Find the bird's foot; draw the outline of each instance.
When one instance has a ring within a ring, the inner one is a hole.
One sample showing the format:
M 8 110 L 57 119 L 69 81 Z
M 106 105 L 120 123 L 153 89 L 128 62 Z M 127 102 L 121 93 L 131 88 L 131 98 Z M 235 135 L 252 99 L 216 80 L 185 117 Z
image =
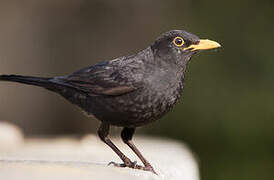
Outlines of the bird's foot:
M 119 164 L 121 163 L 116 163 L 112 161 L 113 162 L 111 162 L 107 165 L 112 165 L 116 167 L 128 167 L 133 168 L 137 165 L 137 161 L 131 162 L 132 161 L 125 163 L 123 163 Z
M 137 164 L 137 161 L 132 162 L 130 161 L 126 161 L 125 163 L 119 164 L 121 163 L 116 163 L 112 161 L 113 162 L 111 162 L 107 165 L 112 165 L 116 167 L 126 167 L 134 169 L 144 170 L 145 171 L 149 171 L 157 175 L 158 175 L 155 171 L 151 165 L 143 166 Z

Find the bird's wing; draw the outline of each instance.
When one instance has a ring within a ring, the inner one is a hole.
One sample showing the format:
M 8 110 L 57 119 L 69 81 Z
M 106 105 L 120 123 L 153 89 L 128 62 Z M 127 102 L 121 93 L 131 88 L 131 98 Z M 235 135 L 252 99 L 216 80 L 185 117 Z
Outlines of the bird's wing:
M 78 71 L 68 76 L 62 77 L 61 80 L 68 85 L 75 88 L 85 92 L 91 95 L 104 95 L 115 96 L 120 95 L 131 92 L 137 89 L 138 89 L 137 83 L 133 82 L 135 81 L 130 80 L 128 76 L 124 76 L 118 69 L 112 66 L 107 63 L 102 63 L 97 65 L 85 68 Z

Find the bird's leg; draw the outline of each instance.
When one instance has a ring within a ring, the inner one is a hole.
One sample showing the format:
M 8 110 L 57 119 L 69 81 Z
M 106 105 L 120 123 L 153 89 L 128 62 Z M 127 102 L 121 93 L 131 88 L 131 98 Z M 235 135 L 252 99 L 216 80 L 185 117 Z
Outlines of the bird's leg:
M 109 129 L 110 125 L 103 122 L 98 130 L 98 134 L 101 140 L 107 144 L 120 158 L 123 162 L 123 164 L 113 163 L 115 162 L 108 163 L 111 164 L 112 164 L 116 166 L 122 167 L 126 167 L 135 168 L 136 164 L 136 162 L 131 162 L 131 160 L 120 151 L 112 142 L 109 138 L 108 136 L 109 132 Z
M 121 137 L 124 143 L 128 145 L 136 155 L 137 155 L 144 165 L 144 167 L 142 166 L 136 166 L 135 168 L 153 172 L 155 174 L 157 174 L 151 165 L 144 157 L 134 144 L 133 145 L 132 138 L 135 131 L 135 128 L 129 128 L 125 127 L 122 131 L 121 133 Z

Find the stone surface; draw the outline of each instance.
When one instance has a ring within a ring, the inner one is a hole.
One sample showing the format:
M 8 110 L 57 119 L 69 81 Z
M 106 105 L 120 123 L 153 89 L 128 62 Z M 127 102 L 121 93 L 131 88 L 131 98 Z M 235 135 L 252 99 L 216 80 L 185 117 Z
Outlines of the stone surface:
M 19 148 L 19 146 L 23 144 L 24 139 L 22 131 L 16 126 L 10 123 L 3 121 L 0 120 L 0 151 L 6 150 L 10 150 L 14 149 Z
M 151 163 L 159 174 L 159 177 L 149 172 L 124 168 L 119 168 L 106 165 L 111 161 L 120 162 L 119 158 L 105 145 L 95 135 L 89 135 L 81 139 L 71 137 L 49 138 L 25 139 L 24 143 L 14 149 L 7 149 L 0 145 L 0 179 L 11 180 L 15 179 L 26 180 L 47 180 L 45 179 L 58 180 L 63 179 L 70 180 L 79 179 L 83 180 L 88 179 L 119 179 L 123 180 L 129 179 L 133 180 L 142 179 L 149 179 L 153 180 L 164 179 L 174 179 L 199 180 L 199 174 L 197 164 L 188 148 L 180 143 L 167 139 L 161 139 L 145 137 L 136 137 L 134 140 L 136 144 Z M 121 150 L 133 160 L 137 159 L 131 151 L 120 140 L 113 138 L 114 141 Z

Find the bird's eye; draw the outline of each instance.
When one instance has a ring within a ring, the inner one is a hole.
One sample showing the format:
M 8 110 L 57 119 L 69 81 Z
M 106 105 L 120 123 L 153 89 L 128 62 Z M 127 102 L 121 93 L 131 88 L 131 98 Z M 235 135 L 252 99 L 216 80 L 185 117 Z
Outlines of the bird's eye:
M 184 45 L 184 41 L 183 38 L 178 36 L 179 37 L 175 37 L 173 41 L 174 45 L 178 47 L 180 47 Z

